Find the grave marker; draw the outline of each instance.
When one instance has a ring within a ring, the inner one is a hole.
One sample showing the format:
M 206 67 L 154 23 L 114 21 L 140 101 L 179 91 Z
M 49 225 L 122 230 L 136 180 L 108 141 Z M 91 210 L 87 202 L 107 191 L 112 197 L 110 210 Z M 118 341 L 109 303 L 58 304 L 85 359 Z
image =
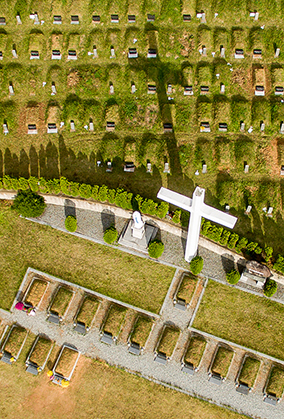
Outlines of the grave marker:
M 268 216 L 266 217 L 272 217 L 273 215 L 272 216 L 273 211 L 273 207 L 269 207 L 266 215 Z
M 92 20 L 93 23 L 98 24 L 100 23 L 100 16 L 98 15 L 93 15 Z
M 249 215 L 250 211 L 251 213 L 252 206 L 250 205 L 248 205 L 244 214 L 247 215 Z
M 220 47 L 220 56 L 223 58 L 225 58 L 225 48 L 224 47 Z
M 152 48 L 148 49 L 147 59 L 148 58 L 157 58 L 157 54 L 156 49 L 150 49 Z
M 279 57 L 280 53 L 280 48 L 276 48 L 275 55 L 274 57 L 276 58 Z
M 71 24 L 79 24 L 79 16 L 77 15 L 71 15 Z
M 112 172 L 112 165 L 111 161 L 108 161 L 107 164 L 106 172 Z
M 163 173 L 171 174 L 170 173 L 169 163 L 167 162 L 164 163 L 164 168 Z
M 117 14 L 112 14 L 111 17 L 111 23 L 119 23 L 119 18 Z
M 134 58 L 138 58 L 138 53 L 136 49 L 137 48 L 129 48 L 128 57 L 129 59 Z
M 98 57 L 96 45 L 95 47 L 94 45 L 93 50 L 93 58 L 94 58 Z
M 184 95 L 193 95 L 193 90 L 192 86 L 185 86 L 184 89 Z
M 265 96 L 265 91 L 264 86 L 259 86 L 259 85 L 255 87 L 255 96 Z
M 147 165 L 146 173 L 152 173 L 152 167 L 150 162 L 148 162 Z
M 136 18 L 135 15 L 128 15 L 128 23 L 135 23 L 136 22 Z
M 53 24 L 62 24 L 62 19 L 60 15 L 54 15 L 53 20 Z
M 249 166 L 250 165 L 246 164 L 244 166 L 244 172 L 245 174 L 249 173 Z
M 49 134 L 57 134 L 58 132 L 58 131 L 57 127 L 55 123 L 48 123 L 47 132 Z
M 282 165 L 280 171 L 280 176 L 284 176 L 284 165 Z
M 32 50 L 30 54 L 30 60 L 34 59 L 38 59 L 40 58 L 39 53 L 38 51 L 34 50 Z
M 37 134 L 38 132 L 36 126 L 36 124 L 28 124 L 28 134 Z
M 263 132 L 264 132 L 265 128 L 265 124 L 266 123 L 262 122 L 260 124 L 260 131 Z
M 280 134 L 284 134 L 284 122 L 282 121 L 280 125 Z
M 3 131 L 4 135 L 7 135 L 9 132 L 7 124 L 8 123 L 4 123 L 3 126 Z
M 14 91 L 13 86 L 11 83 L 9 86 L 9 93 L 10 95 L 14 95 Z
M 19 14 L 17 14 L 16 17 L 17 24 L 22 24 L 22 22 Z
M 68 60 L 77 60 L 77 57 L 76 50 L 68 50 Z
M 17 53 L 14 47 L 12 50 L 13 59 L 14 58 L 18 58 L 18 57 Z
M 71 120 L 70 123 L 70 130 L 71 132 L 75 132 L 75 124 L 73 120 Z
M 220 85 L 220 93 L 223 94 L 225 93 L 225 86 L 222 82 Z
M 245 129 L 245 124 L 242 120 L 240 123 L 240 131 L 244 131 Z
M 207 173 L 207 166 L 208 165 L 204 164 L 202 166 L 202 173 L 205 174 Z
M 53 81 L 51 87 L 52 92 L 51 95 L 55 95 L 57 93 L 56 89 L 55 84 Z
M 90 118 L 89 127 L 89 131 L 92 132 L 94 131 L 94 125 L 92 120 Z
M 134 83 L 132 83 L 131 86 L 131 92 L 133 95 L 136 91 L 136 88 Z
M 110 83 L 110 88 L 109 92 L 110 94 L 114 94 L 114 87 L 112 83 Z
M 52 60 L 61 60 L 61 52 L 58 50 L 52 50 Z
M 115 58 L 115 51 L 113 45 L 110 50 L 111 52 L 110 58 Z
M 278 86 L 276 87 L 275 88 L 275 95 L 283 95 L 284 91 L 284 88 L 282 86 Z

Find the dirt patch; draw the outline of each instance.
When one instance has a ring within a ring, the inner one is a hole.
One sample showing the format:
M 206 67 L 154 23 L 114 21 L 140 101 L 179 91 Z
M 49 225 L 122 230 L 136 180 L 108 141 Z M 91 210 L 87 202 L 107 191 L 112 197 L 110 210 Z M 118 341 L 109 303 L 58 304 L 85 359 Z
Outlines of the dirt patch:
M 253 88 L 252 77 L 252 73 L 250 69 L 246 70 L 241 68 L 239 69 L 235 69 L 232 73 L 232 83 L 238 85 L 243 89 L 250 92 L 251 93 L 253 93 L 254 89 Z
M 276 176 L 278 176 L 280 170 L 278 162 L 277 142 L 277 140 L 275 139 L 271 141 L 270 145 L 265 148 L 262 150 L 264 159 L 265 159 L 267 166 L 270 167 L 270 171 L 271 175 Z
M 80 76 L 78 71 L 77 70 L 69 73 L 67 77 L 67 83 L 68 87 L 73 87 L 77 85 L 80 81 Z
M 187 57 L 188 57 L 190 52 L 193 51 L 194 47 L 194 41 L 193 37 L 185 32 L 184 32 L 182 37 L 179 40 L 180 44 L 182 45 L 181 54 L 182 56 Z

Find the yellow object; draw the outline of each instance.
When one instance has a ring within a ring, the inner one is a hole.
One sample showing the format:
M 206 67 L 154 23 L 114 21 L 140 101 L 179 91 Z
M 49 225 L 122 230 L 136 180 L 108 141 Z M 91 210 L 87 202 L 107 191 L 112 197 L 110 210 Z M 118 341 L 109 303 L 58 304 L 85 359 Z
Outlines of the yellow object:
M 47 373 L 47 376 L 50 377 L 54 374 L 53 373 L 50 369 Z
M 68 387 L 69 385 L 69 381 L 63 379 L 61 382 L 61 386 L 64 388 Z
M 11 357 L 10 360 L 12 362 L 16 361 L 14 357 Z

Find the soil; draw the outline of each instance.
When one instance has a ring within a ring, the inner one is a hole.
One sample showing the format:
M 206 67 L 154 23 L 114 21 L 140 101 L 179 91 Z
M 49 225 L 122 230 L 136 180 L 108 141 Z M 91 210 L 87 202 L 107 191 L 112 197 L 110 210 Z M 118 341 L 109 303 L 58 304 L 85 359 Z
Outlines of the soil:
M 72 71 L 72 72 L 68 74 L 67 79 L 67 83 L 68 87 L 73 87 L 77 85 L 80 81 L 79 71 Z
M 266 161 L 268 167 L 270 167 L 270 172 L 272 176 L 278 176 L 280 171 L 278 160 L 277 144 L 277 140 L 273 139 L 268 147 L 266 147 L 263 151 L 264 157 Z

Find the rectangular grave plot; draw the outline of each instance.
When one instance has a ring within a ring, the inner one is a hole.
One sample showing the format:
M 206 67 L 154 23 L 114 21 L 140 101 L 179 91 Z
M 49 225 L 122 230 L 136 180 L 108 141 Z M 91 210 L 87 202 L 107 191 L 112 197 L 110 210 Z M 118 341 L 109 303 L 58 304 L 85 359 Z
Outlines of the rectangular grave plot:
M 190 304 L 192 298 L 197 285 L 198 280 L 199 279 L 190 273 L 185 273 L 182 277 L 176 296 L 178 299 L 182 299 L 184 300 L 186 304 Z
M 48 284 L 48 282 L 44 280 L 38 278 L 34 278 L 31 283 L 27 291 L 27 293 L 24 299 L 25 303 L 31 304 L 34 307 L 38 307 L 46 291 Z
M 42 336 L 38 336 L 35 341 L 34 345 L 28 357 L 28 362 L 32 363 L 34 365 L 38 367 L 36 368 L 42 369 L 47 360 L 47 358 L 50 354 L 53 343 L 52 341 Z
M 276 366 L 276 365 L 272 367 L 266 388 L 266 393 L 280 399 L 282 397 L 284 389 L 284 369 L 280 366 Z
M 200 336 L 192 336 L 189 341 L 189 343 L 186 352 L 184 356 L 184 361 L 189 364 L 192 364 L 194 368 L 198 368 L 198 366 L 199 366 L 204 353 L 207 341 Z
M 165 353 L 167 357 L 171 357 L 173 353 L 178 339 L 180 334 L 180 330 L 176 328 L 170 327 L 172 326 L 166 326 L 163 331 L 157 348 L 157 352 L 160 353 L 160 352 Z
M 9 334 L 8 334 L 4 348 L 3 348 L 5 352 L 9 353 L 12 357 L 17 358 L 19 352 L 26 338 L 27 334 L 27 330 L 19 326 L 14 325 L 10 330 Z
M 114 338 L 118 337 L 122 328 L 125 317 L 127 310 L 126 308 L 115 304 L 116 305 L 111 305 L 111 306 L 107 315 L 105 323 L 103 327 L 103 332 L 107 332 L 111 334 Z
M 138 344 L 140 348 L 144 348 L 148 338 L 153 325 L 153 320 L 149 317 L 139 315 L 136 320 L 134 326 L 133 330 L 129 338 L 130 342 Z
M 239 383 L 247 385 L 249 388 L 253 388 L 256 379 L 260 366 L 260 360 L 257 359 L 249 356 L 247 356 L 244 360 L 238 379 Z
M 90 328 L 95 315 L 98 308 L 99 302 L 95 297 L 90 296 L 86 296 L 82 304 L 77 316 L 76 321 L 85 325 L 86 328 Z
M 64 346 L 62 352 L 60 353 L 55 366 L 54 371 L 55 374 L 65 378 L 66 379 L 70 379 L 77 362 L 78 361 L 79 353 L 77 350 L 67 346 Z
M 215 354 L 211 369 L 212 374 L 220 375 L 223 379 L 224 378 L 226 377 L 231 364 L 232 359 L 234 354 L 233 350 L 230 349 L 222 346 L 218 346 L 217 352 Z
M 56 293 L 52 303 L 50 307 L 50 312 L 56 314 L 60 317 L 64 317 L 72 298 L 74 293 L 69 289 L 65 287 L 59 287 Z

